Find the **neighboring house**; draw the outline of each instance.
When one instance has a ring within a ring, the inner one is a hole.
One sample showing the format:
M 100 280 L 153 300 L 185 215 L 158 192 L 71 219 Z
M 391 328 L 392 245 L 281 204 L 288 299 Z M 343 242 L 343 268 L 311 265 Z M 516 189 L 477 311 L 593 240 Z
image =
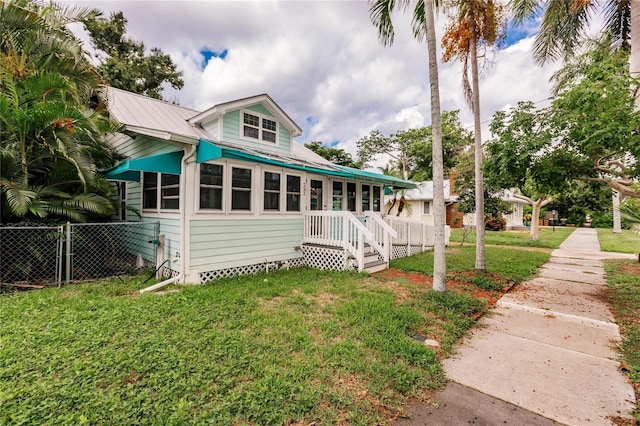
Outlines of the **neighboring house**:
M 433 181 L 425 181 L 417 184 L 417 187 L 413 189 L 399 190 L 394 193 L 388 191 L 384 198 L 384 212 L 390 216 L 410 219 L 419 221 L 423 221 L 432 225 L 434 224 L 433 209 Z M 458 228 L 462 227 L 462 214 L 456 211 L 455 207 L 457 200 L 457 196 L 451 193 L 452 184 L 450 179 L 443 181 L 444 189 L 444 198 L 446 210 L 446 218 L 445 223 L 451 228 Z M 399 212 L 401 205 L 403 209 Z
M 506 221 L 506 229 L 525 229 L 523 218 L 523 209 L 527 202 L 518 198 L 514 197 L 514 190 L 504 190 L 501 199 L 510 205 L 512 212 L 503 216 Z M 475 227 L 475 213 L 468 213 L 464 215 L 464 226 Z
M 204 111 L 198 111 L 109 87 L 105 94 L 110 117 L 125 126 L 122 133 L 110 135 L 109 140 L 128 159 L 103 173 L 109 180 L 120 181 L 122 203 L 139 209 L 143 221 L 159 222 L 161 237 L 156 253 L 144 253 L 146 260 L 156 264 L 167 263 L 165 270 L 173 282 L 202 283 L 219 277 L 303 265 L 329 269 L 345 269 L 374 270 L 371 264 L 387 266 L 393 244 L 399 244 L 396 231 L 381 219 L 384 187 L 411 189 L 416 185 L 412 182 L 371 172 L 334 165 L 293 140 L 302 133 L 299 126 L 266 94 L 219 104 Z M 134 213 L 127 212 L 124 220 L 140 220 Z M 415 248 L 406 248 L 406 253 L 414 252 Z

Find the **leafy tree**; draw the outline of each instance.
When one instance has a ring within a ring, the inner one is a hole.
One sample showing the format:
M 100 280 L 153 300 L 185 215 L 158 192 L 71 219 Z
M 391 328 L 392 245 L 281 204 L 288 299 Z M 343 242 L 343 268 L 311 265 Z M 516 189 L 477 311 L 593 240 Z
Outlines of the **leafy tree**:
M 523 200 L 532 206 L 532 216 L 530 235 L 535 242 L 538 238 L 540 210 L 553 201 L 554 196 L 567 180 L 567 175 L 562 162 L 571 159 L 571 153 L 555 149 L 552 129 L 547 124 L 549 120 L 549 110 L 539 110 L 530 102 L 519 102 L 516 107 L 508 111 L 497 111 L 492 118 L 489 128 L 495 137 L 486 144 L 486 158 L 484 164 L 486 175 L 493 185 L 500 188 L 518 188 L 521 192 L 513 196 Z
M 95 174 L 96 168 L 112 165 L 116 155 L 102 138 L 104 132 L 116 129 L 112 123 L 88 107 L 90 99 L 98 87 L 97 75 L 83 55 L 80 42 L 66 29 L 65 24 L 80 21 L 96 12 L 91 10 L 62 8 L 52 3 L 42 7 L 32 1 L 0 2 L 0 21 L 3 41 L 0 45 L 0 204 L 1 210 L 0 221 L 12 221 L 33 218 L 65 218 L 79 221 L 93 215 L 108 216 L 114 211 L 114 204 L 106 197 L 112 188 Z
M 339 165 L 358 169 L 362 168 L 362 162 L 353 160 L 353 159 L 350 153 L 341 148 L 331 147 L 324 146 L 321 141 L 310 141 L 312 142 L 305 143 L 304 146 L 333 163 Z
M 441 111 L 439 89 L 439 79 L 436 49 L 437 49 L 434 16 L 434 3 L 430 0 L 416 0 L 414 6 L 412 20 L 412 26 L 414 37 L 420 41 L 426 41 L 428 54 L 433 145 L 434 208 L 434 264 L 433 289 L 437 291 L 446 291 L 445 226 L 444 183 L 444 175 L 442 139 Z M 406 11 L 412 3 L 407 0 L 399 2 L 392 0 L 371 0 L 370 13 L 371 20 L 378 30 L 379 38 L 384 45 L 388 45 L 394 42 L 394 30 L 391 15 L 396 8 Z
M 450 25 L 446 28 L 442 43 L 444 50 L 442 59 L 446 62 L 454 58 L 461 61 L 463 65 L 462 81 L 465 97 L 474 115 L 474 153 L 476 220 L 476 224 L 483 223 L 485 210 L 482 170 L 482 145 L 478 60 L 478 47 L 486 47 L 494 45 L 504 36 L 504 7 L 494 0 L 455 0 L 451 6 L 455 11 L 456 15 Z M 479 271 L 486 270 L 484 226 L 476 226 L 476 257 L 475 268 Z M 469 81 L 469 67 L 471 76 L 471 81 Z
M 433 180 L 433 163 L 432 159 L 433 139 L 433 131 L 432 126 L 400 131 L 387 137 L 377 130 L 372 131 L 369 135 L 362 138 L 357 142 L 359 158 L 366 164 L 381 154 L 388 154 L 392 159 L 391 168 L 400 170 L 399 177 L 416 181 Z M 442 127 L 443 163 L 444 175 L 449 174 L 456 165 L 461 154 L 472 142 L 472 133 L 464 128 L 460 122 L 458 110 L 443 111 L 441 118 Z
M 571 169 L 572 177 L 580 180 L 605 183 L 615 190 L 626 196 L 640 198 L 640 192 L 633 187 L 634 179 L 640 176 L 640 165 L 637 161 L 640 157 L 640 114 L 634 107 L 634 96 L 628 89 L 632 83 L 636 84 L 626 69 L 626 55 L 604 56 L 600 51 L 590 52 L 594 59 L 581 75 L 563 86 L 559 95 L 552 103 L 553 123 L 557 137 L 558 148 L 566 151 L 572 158 Z
M 162 85 L 166 82 L 176 89 L 180 89 L 185 85 L 182 77 L 183 73 L 179 71 L 169 55 L 165 54 L 158 48 L 152 48 L 149 55 L 146 54 L 146 49 L 143 42 L 134 40 L 125 35 L 127 21 L 122 12 L 111 13 L 109 19 L 96 16 L 85 21 L 85 27 L 90 35 L 93 46 L 104 54 L 99 56 L 101 62 L 97 68 L 100 73 L 111 86 L 132 92 L 142 94 L 154 98 L 161 99 L 163 89 Z

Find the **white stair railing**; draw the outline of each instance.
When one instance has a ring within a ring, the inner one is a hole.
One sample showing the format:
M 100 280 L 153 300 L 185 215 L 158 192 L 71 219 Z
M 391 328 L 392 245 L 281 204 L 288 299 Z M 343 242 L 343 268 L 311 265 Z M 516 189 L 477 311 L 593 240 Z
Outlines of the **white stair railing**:
M 389 229 L 379 225 L 373 227 L 376 228 L 376 236 L 350 211 L 309 211 L 304 213 L 304 230 L 303 243 L 339 247 L 343 248 L 356 259 L 360 271 L 364 270 L 364 246 L 366 242 L 385 257 L 384 235 L 378 235 L 378 229 Z M 386 238 L 389 242 L 386 246 L 390 248 L 390 239 L 387 232 Z M 371 222 L 376 221 L 374 218 Z
M 384 261 L 388 263 L 391 257 L 392 239 L 397 237 L 398 235 L 395 229 L 385 222 L 382 218 L 380 214 L 372 211 L 367 211 L 364 213 L 367 220 L 367 228 L 372 233 L 374 241 L 378 242 L 382 248 L 378 251 L 382 256 Z

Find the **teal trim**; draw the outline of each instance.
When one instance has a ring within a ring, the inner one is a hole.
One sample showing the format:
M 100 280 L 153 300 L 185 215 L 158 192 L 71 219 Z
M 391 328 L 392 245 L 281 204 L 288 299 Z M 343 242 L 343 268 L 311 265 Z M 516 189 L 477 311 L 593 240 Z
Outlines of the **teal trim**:
M 181 160 L 183 155 L 183 151 L 167 153 L 134 159 L 126 160 L 113 167 L 102 172 L 107 179 L 131 181 L 140 182 L 140 173 L 141 171 L 171 174 L 181 174 Z

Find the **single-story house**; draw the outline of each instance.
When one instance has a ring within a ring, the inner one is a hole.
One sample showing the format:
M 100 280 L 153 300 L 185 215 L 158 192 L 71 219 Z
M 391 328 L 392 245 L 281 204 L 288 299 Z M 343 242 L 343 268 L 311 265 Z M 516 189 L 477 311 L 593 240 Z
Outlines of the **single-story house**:
M 388 191 L 384 198 L 384 212 L 390 216 L 401 217 L 418 221 L 423 221 L 432 225 L 434 224 L 433 209 L 433 181 L 424 181 L 418 183 L 415 189 L 401 189 L 394 192 Z M 461 228 L 463 215 L 455 210 L 455 206 L 457 201 L 457 195 L 452 194 L 452 182 L 450 178 L 443 181 L 446 214 L 445 223 L 451 228 Z
M 384 199 L 384 212 L 390 216 L 412 219 L 418 221 L 423 221 L 430 224 L 434 224 L 433 211 L 433 181 L 418 182 L 416 188 L 410 189 L 402 189 L 394 192 L 388 191 Z M 446 215 L 445 223 L 451 228 L 475 227 L 475 213 L 462 214 L 456 210 L 458 196 L 452 193 L 453 183 L 451 178 L 443 181 Z M 507 229 L 523 229 L 523 207 L 527 202 L 514 197 L 514 190 L 504 190 L 501 199 L 508 203 L 512 209 L 511 213 L 504 215 Z
M 511 209 L 511 213 L 503 215 L 503 217 L 506 221 L 506 229 L 509 230 L 525 229 L 524 220 L 524 206 L 528 203 L 521 199 L 514 197 L 514 190 L 504 190 L 501 197 L 502 200 L 509 204 Z M 463 224 L 467 227 L 475 227 L 475 213 L 469 213 L 464 215 Z
M 218 104 L 203 112 L 109 87 L 104 94 L 109 116 L 123 125 L 123 132 L 109 135 L 109 141 L 128 159 L 103 172 L 106 178 L 119 182 L 122 203 L 137 208 L 144 221 L 159 222 L 161 237 L 157 240 L 156 254 L 142 254 L 158 266 L 164 258 L 166 272 L 173 282 L 203 283 L 219 277 L 303 265 L 329 269 L 355 268 L 368 271 L 387 266 L 398 233 L 383 218 L 384 188 L 413 189 L 416 183 L 393 177 L 332 164 L 294 140 L 303 130 L 266 94 L 259 95 Z M 131 221 L 140 220 L 136 214 L 128 211 L 123 219 Z M 418 241 L 422 249 L 426 249 L 425 241 Z M 415 253 L 415 247 L 405 251 Z

